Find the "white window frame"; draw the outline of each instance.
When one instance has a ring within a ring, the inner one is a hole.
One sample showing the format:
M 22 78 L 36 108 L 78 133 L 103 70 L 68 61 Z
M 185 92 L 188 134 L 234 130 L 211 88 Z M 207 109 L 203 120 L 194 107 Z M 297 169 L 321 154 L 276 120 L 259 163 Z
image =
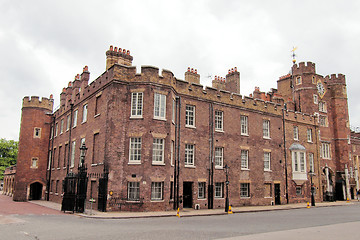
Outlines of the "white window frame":
M 143 92 L 133 92 L 131 95 L 131 118 L 142 118 L 143 112 Z
M 152 182 L 151 185 L 151 201 L 159 201 L 163 200 L 163 182 Z
M 327 109 L 326 102 L 322 101 L 319 101 L 318 105 L 319 111 L 320 112 L 327 113 Z
M 33 157 L 31 160 L 31 168 L 38 168 L 38 158 L 37 157 Z
M 186 110 L 185 121 L 185 125 L 186 127 L 190 127 L 194 128 L 195 126 L 195 106 L 191 105 L 186 105 Z
M 75 155 L 76 145 L 76 141 L 72 141 L 71 146 L 71 155 L 70 162 L 70 166 L 72 169 L 75 165 Z
M 56 123 L 55 126 L 55 137 L 59 136 L 58 135 L 58 123 Z
M 223 161 L 224 163 L 223 158 L 224 148 L 222 147 L 215 147 L 215 168 L 218 168 L 222 169 L 223 167 Z
M 268 139 L 270 139 L 270 120 L 263 120 L 263 138 Z
M 185 167 L 188 166 L 194 166 L 195 164 L 194 165 L 195 155 L 195 145 L 191 144 L 185 144 Z
M 294 126 L 293 128 L 294 140 L 297 141 L 299 140 L 299 131 L 298 126 Z
M 314 162 L 314 155 L 313 153 L 309 153 L 308 155 L 309 161 L 309 168 L 310 172 L 311 172 L 315 173 Z
M 313 142 L 312 135 L 312 130 L 313 129 L 309 128 L 307 130 L 307 142 L 312 143 Z
M 41 128 L 35 127 L 34 130 L 34 136 L 32 137 L 37 138 L 41 138 Z
M 67 118 L 67 123 L 66 130 L 67 132 L 70 128 L 71 120 L 71 115 L 68 115 Z
M 205 199 L 206 197 L 206 182 L 198 182 L 198 199 Z
M 314 104 L 318 104 L 318 95 L 316 94 L 313 95 L 313 100 Z
M 84 104 L 83 107 L 82 124 L 83 123 L 87 122 L 88 107 L 88 104 Z
M 325 127 L 327 127 L 327 117 L 322 115 L 321 116 L 320 114 L 319 119 L 320 126 Z
M 129 163 L 141 163 L 141 153 L 142 139 L 139 137 L 133 137 L 135 138 L 130 138 L 129 145 Z
M 156 164 L 160 165 L 164 164 L 164 148 L 165 142 L 163 138 L 154 138 L 153 141 L 153 149 L 152 160 L 152 164 Z
M 127 201 L 139 201 L 140 199 L 140 182 L 128 182 Z
M 271 171 L 271 152 L 264 152 L 263 156 L 264 164 L 264 171 Z
M 60 133 L 61 135 L 64 131 L 64 119 L 61 119 L 60 126 Z
M 330 143 L 321 143 L 320 149 L 321 157 L 324 159 L 331 159 L 331 147 Z
M 223 119 L 224 121 L 223 114 L 224 116 L 223 111 L 217 110 L 215 112 L 215 131 L 219 131 L 222 132 L 223 130 Z
M 302 84 L 302 78 L 303 77 L 299 76 L 297 77 L 296 78 L 296 85 L 298 85 Z
M 248 132 L 248 116 L 242 115 L 240 116 L 241 130 L 241 135 L 249 136 L 247 135 L 249 135 Z
M 171 166 L 174 166 L 174 156 L 175 142 L 174 140 L 171 140 L 170 151 L 170 162 Z
M 241 169 L 244 170 L 248 170 L 249 168 L 249 150 L 243 149 L 241 151 Z
M 78 111 L 78 110 L 77 108 L 74 112 L 73 119 L 73 127 L 74 129 L 77 125 Z
M 214 192 L 214 198 L 224 198 L 224 182 L 217 182 L 215 183 Z
M 176 100 L 174 99 L 172 99 L 172 122 L 175 123 L 176 113 Z
M 249 198 L 250 196 L 250 183 L 240 183 L 240 197 L 243 198 Z
M 292 151 L 292 156 L 293 172 L 302 173 L 306 173 L 306 155 L 305 151 Z
M 165 120 L 166 120 L 166 95 L 158 93 L 154 93 L 154 119 Z

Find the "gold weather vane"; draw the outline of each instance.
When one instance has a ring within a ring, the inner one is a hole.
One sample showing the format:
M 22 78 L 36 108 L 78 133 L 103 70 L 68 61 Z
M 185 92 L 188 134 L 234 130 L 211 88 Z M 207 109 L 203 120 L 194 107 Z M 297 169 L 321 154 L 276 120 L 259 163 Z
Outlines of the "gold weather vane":
M 296 62 L 295 56 L 296 58 L 295 50 L 297 50 L 297 47 L 293 47 L 292 51 L 291 49 L 292 55 L 293 60 L 292 61 L 294 65 Z

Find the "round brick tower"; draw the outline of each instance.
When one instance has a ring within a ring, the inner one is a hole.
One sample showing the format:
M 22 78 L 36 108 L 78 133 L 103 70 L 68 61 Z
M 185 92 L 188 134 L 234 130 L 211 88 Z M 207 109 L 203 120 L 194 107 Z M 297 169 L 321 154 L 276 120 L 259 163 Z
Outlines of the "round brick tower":
M 43 198 L 46 187 L 46 174 L 49 144 L 52 117 L 53 103 L 53 99 L 42 98 L 40 102 L 39 97 L 33 96 L 31 98 L 27 97 L 23 98 L 21 122 L 17 163 L 17 170 L 15 178 L 15 183 L 13 199 L 15 201 L 37 200 Z

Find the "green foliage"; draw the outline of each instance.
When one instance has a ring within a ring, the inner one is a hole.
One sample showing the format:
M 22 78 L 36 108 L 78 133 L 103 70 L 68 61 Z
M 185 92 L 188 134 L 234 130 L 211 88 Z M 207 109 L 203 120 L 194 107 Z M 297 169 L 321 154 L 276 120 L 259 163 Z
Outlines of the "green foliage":
M 0 180 L 2 180 L 4 176 L 3 177 L 5 169 L 6 168 L 10 166 L 16 164 L 16 162 L 18 151 L 18 142 L 13 140 L 0 139 Z

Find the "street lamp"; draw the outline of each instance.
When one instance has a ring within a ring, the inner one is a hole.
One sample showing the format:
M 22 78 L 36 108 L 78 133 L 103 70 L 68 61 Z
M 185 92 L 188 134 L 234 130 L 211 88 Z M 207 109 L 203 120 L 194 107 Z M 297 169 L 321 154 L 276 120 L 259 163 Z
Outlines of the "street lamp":
M 85 156 L 88 148 L 86 147 L 85 143 L 82 143 L 81 147 L 80 148 L 80 167 L 83 167 L 85 160 Z
M 226 164 L 224 168 L 224 169 L 226 176 L 226 191 L 225 206 L 225 212 L 228 212 L 229 208 L 229 204 L 228 191 L 228 187 L 229 183 L 228 178 L 228 172 L 229 166 Z
M 315 188 L 313 182 L 313 176 L 316 174 L 311 170 L 310 169 L 309 176 L 310 174 L 311 186 L 311 206 L 315 206 L 315 200 L 314 196 Z

